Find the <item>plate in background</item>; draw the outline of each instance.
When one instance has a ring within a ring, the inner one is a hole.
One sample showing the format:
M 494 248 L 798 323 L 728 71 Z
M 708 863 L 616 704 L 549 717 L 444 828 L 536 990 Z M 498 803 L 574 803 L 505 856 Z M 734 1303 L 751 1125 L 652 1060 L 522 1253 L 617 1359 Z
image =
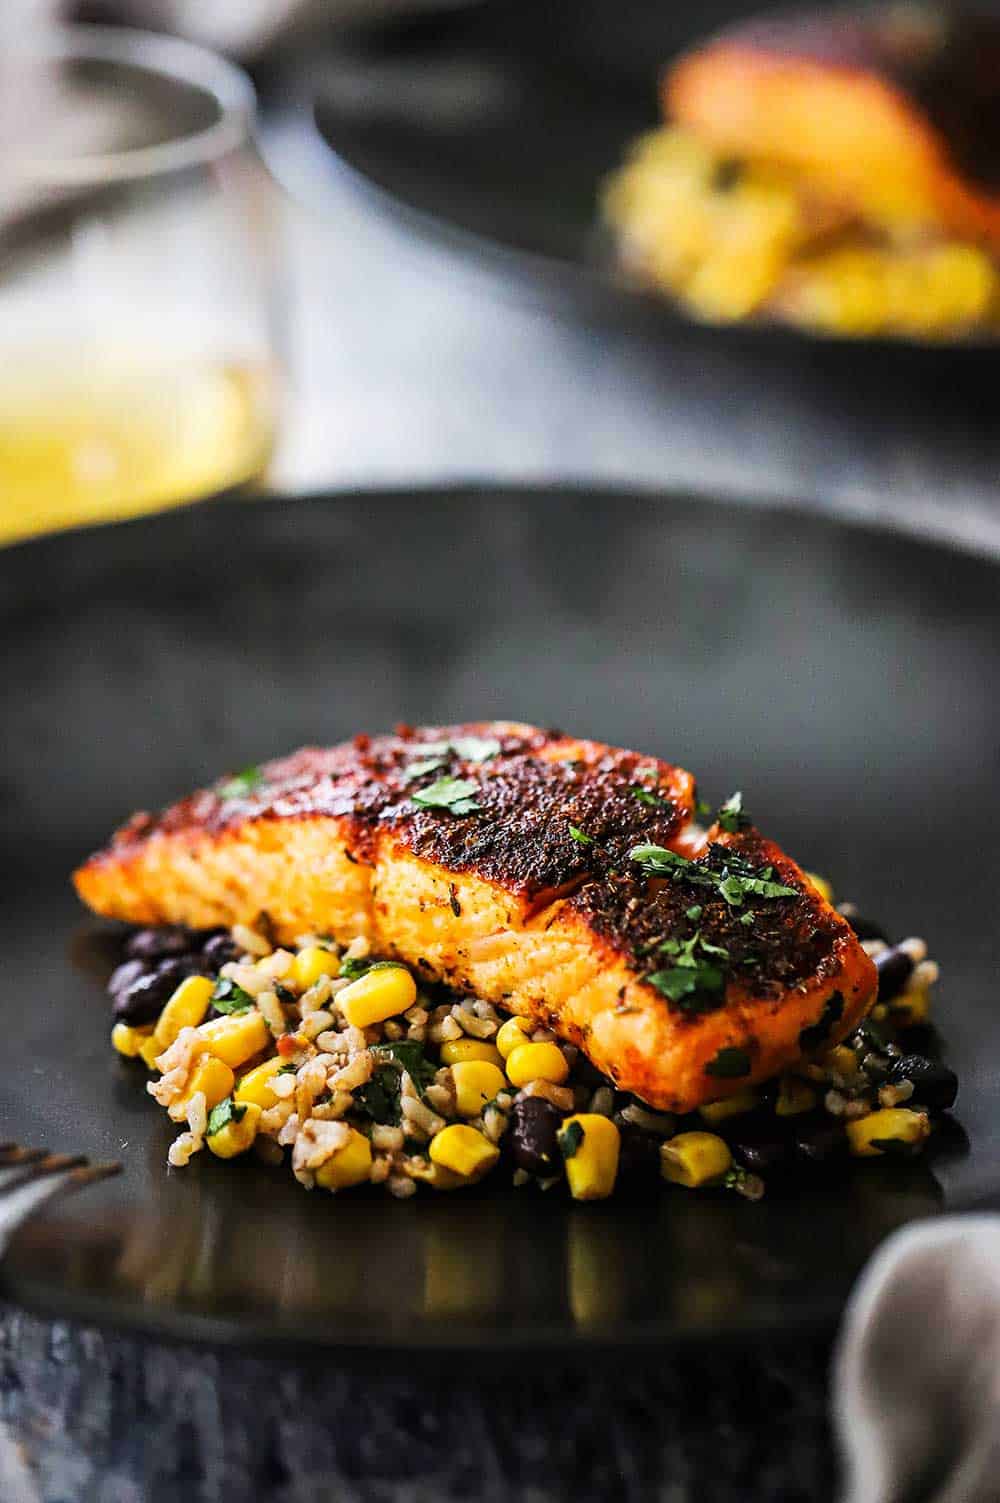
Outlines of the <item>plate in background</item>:
M 204 505 L 184 512 L 35 541 L 0 552 L 0 626 L 7 649 L 1 714 L 7 731 L 0 804 L 4 949 L 0 996 L 6 1063 L 0 1136 L 124 1161 L 123 1177 L 47 1208 L 17 1235 L 0 1272 L 0 1291 L 35 1308 L 177 1337 L 326 1352 L 339 1361 L 425 1359 L 471 1347 L 498 1360 L 530 1350 L 573 1359 L 596 1348 L 659 1355 L 665 1343 L 796 1331 L 835 1318 L 858 1268 L 891 1228 L 912 1218 L 995 1199 L 1000 1190 L 995 915 L 1000 878 L 996 775 L 1000 715 L 994 686 L 1000 574 L 997 564 L 835 521 L 685 499 L 595 492 L 462 489 Z M 399 1204 L 373 1191 L 335 1199 L 303 1193 L 286 1172 L 201 1158 L 183 1173 L 165 1170 L 171 1126 L 144 1093 L 144 1073 L 108 1048 L 109 927 L 86 916 L 68 885 L 68 871 L 127 814 L 302 742 L 328 742 L 403 720 L 448 721 L 497 715 L 538 721 L 660 754 L 694 768 L 709 799 L 741 786 L 760 825 L 896 932 L 925 934 L 944 971 L 940 1004 L 971 1148 L 955 1132 L 929 1161 L 864 1163 L 844 1181 L 754 1203 L 654 1186 L 596 1206 L 497 1186 Z
M 404 216 L 410 224 L 527 281 L 549 301 L 674 336 L 700 337 L 739 348 L 776 344 L 779 350 L 876 351 L 904 367 L 915 355 L 940 361 L 946 351 L 994 357 L 997 341 L 988 337 L 952 341 L 880 336 L 847 339 L 762 320 L 729 325 L 699 324 L 668 298 L 630 284 L 616 268 L 612 236 L 601 226 L 598 203 L 602 181 L 624 161 L 629 142 L 661 123 L 657 85 L 668 60 L 728 22 L 760 9 L 752 0 L 714 0 L 696 13 L 637 0 L 517 0 L 351 34 L 313 49 L 265 90 L 265 99 L 294 94 L 328 152 L 315 151 L 316 185 L 325 172 L 346 173 L 382 208 Z

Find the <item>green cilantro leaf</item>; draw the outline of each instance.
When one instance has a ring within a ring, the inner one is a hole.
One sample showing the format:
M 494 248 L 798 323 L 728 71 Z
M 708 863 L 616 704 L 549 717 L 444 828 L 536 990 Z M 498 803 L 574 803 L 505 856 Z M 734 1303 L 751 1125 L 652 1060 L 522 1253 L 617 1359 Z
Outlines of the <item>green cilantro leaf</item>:
M 735 834 L 750 827 L 752 822 L 743 810 L 742 793 L 737 792 L 732 795 L 720 806 L 716 816 L 717 822 L 722 829 L 728 833 Z
M 584 1130 L 579 1122 L 571 1121 L 557 1135 L 556 1141 L 564 1159 L 569 1159 L 575 1156 L 584 1138 Z
M 576 825 L 569 824 L 569 831 L 571 838 L 579 844 L 585 846 L 590 845 L 594 843 L 594 837 L 588 835 Z
M 402 1040 L 372 1045 L 371 1052 L 374 1058 L 388 1065 L 396 1065 L 409 1074 L 418 1092 L 422 1094 L 425 1088 L 434 1081 L 437 1067 L 427 1059 L 421 1043 L 416 1040 Z
M 723 1047 L 705 1067 L 705 1073 L 713 1077 L 728 1079 L 741 1078 L 751 1073 L 751 1061 L 746 1051 L 737 1047 Z
M 408 782 L 416 779 L 426 774 L 437 770 L 446 765 L 446 759 L 442 757 L 430 757 L 412 764 L 405 770 L 404 781 Z
M 422 807 L 446 809 L 457 815 L 464 815 L 478 811 L 481 807 L 473 796 L 479 790 L 474 780 L 445 777 L 439 779 L 411 795 L 412 801 Z
M 703 909 L 702 905 L 696 904 L 686 909 L 685 916 L 691 921 L 696 922 L 702 917 Z
M 209 1138 L 218 1133 L 231 1122 L 237 1123 L 242 1120 L 247 1108 L 245 1104 L 236 1104 L 231 1095 L 213 1108 L 208 1118 L 206 1133 Z
M 719 967 L 707 962 L 688 962 L 683 956 L 675 966 L 658 970 L 645 977 L 646 981 L 660 991 L 662 995 L 685 1011 L 707 1011 L 721 1005 L 725 979 L 723 971 Z
M 217 982 L 211 995 L 211 1003 L 218 1012 L 229 1015 L 244 1012 L 256 1006 L 255 998 L 230 979 L 220 978 Z
M 399 1126 L 401 1119 L 400 1094 L 400 1071 L 391 1065 L 385 1065 L 374 1071 L 368 1082 L 354 1090 L 353 1095 L 357 1110 L 380 1125 Z
M 672 809 L 673 807 L 669 800 L 664 799 L 647 789 L 632 786 L 629 790 L 636 799 L 648 806 Z
M 246 797 L 258 789 L 264 782 L 263 774 L 260 768 L 256 766 L 250 766 L 223 783 L 217 790 L 219 797 L 223 800 L 232 800 Z

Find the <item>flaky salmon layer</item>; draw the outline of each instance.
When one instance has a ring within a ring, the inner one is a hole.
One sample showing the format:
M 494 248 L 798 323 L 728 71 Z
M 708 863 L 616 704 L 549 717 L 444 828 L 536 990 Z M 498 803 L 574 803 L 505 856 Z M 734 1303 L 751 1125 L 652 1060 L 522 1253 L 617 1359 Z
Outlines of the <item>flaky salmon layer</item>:
M 280 942 L 314 931 L 344 943 L 364 934 L 378 953 L 403 960 L 429 981 L 441 981 L 552 1028 L 620 1086 L 660 1109 L 686 1111 L 781 1071 L 855 1028 L 875 997 L 875 969 L 850 928 L 787 855 L 739 818 L 702 836 L 692 824 L 696 794 L 692 775 L 663 761 L 515 723 L 495 722 L 423 729 L 301 752 L 194 795 L 154 817 L 138 814 L 73 875 L 81 899 L 100 914 L 134 923 L 177 922 L 198 928 L 252 922 L 265 911 Z M 642 848 L 669 853 L 663 858 L 641 857 Z

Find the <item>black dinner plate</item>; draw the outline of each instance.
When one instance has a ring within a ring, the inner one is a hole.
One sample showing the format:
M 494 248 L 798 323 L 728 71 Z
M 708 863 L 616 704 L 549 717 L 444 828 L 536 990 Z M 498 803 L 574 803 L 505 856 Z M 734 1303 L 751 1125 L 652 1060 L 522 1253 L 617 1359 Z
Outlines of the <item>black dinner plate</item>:
M 753 0 L 713 0 L 695 10 L 632 0 L 488 0 L 484 4 L 332 37 L 283 70 L 278 87 L 265 78 L 265 98 L 280 100 L 292 92 L 332 156 L 328 166 L 413 225 L 525 280 L 551 302 L 675 338 L 685 334 L 750 352 L 762 345 L 792 354 L 808 349 L 874 351 L 905 371 L 908 356 L 995 353 L 996 341 L 990 336 L 946 340 L 877 336 L 843 339 L 761 319 L 728 326 L 700 325 L 669 299 L 644 290 L 620 273 L 611 237 L 598 212 L 602 183 L 623 163 L 631 141 L 661 123 L 657 83 L 668 61 L 727 22 L 760 8 Z M 314 176 L 313 208 L 322 203 L 322 168 Z
M 0 809 L 3 934 L 0 1003 L 6 1062 L 0 1101 L 0 1137 L 123 1161 L 123 1176 L 46 1208 L 16 1235 L 0 1272 L 0 1293 L 35 1308 L 176 1337 L 325 1352 L 332 1360 L 388 1363 L 473 1349 L 498 1361 L 530 1351 L 575 1360 L 598 1348 L 653 1355 L 670 1343 L 789 1333 L 835 1318 L 859 1267 L 888 1232 L 905 1221 L 996 1199 L 1000 1186 L 995 930 L 1000 874 L 996 788 L 1000 723 L 995 684 L 1000 572 L 996 563 L 833 520 L 685 498 L 562 490 L 458 489 L 216 504 L 19 545 L 0 553 L 4 741 Z M 124 815 L 303 742 L 324 743 L 405 721 L 447 721 L 497 715 L 556 725 L 672 758 L 696 770 L 710 799 L 741 787 L 758 823 L 898 934 L 924 934 L 943 969 L 939 1014 L 961 1085 L 958 1117 L 925 1161 L 860 1163 L 843 1179 L 771 1194 L 760 1203 L 655 1185 L 597 1205 L 498 1184 L 399 1204 L 373 1191 L 336 1198 L 305 1194 L 286 1171 L 201 1157 L 182 1173 L 164 1167 L 171 1126 L 145 1094 L 143 1070 L 111 1053 L 102 983 L 112 962 L 113 931 L 79 907 L 68 872 Z

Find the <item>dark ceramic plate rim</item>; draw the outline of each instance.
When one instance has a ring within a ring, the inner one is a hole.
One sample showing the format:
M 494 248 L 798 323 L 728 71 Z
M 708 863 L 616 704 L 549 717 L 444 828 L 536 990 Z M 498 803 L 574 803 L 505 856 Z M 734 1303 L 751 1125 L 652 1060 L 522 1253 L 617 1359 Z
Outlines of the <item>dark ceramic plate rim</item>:
M 362 1328 L 351 1341 L 306 1323 L 286 1324 L 280 1333 L 269 1330 L 260 1317 L 248 1319 L 237 1313 L 212 1316 L 180 1306 L 147 1306 L 139 1300 L 94 1295 L 13 1273 L 0 1255 L 0 1298 L 37 1316 L 91 1326 L 148 1341 L 163 1341 L 172 1345 L 259 1353 L 275 1358 L 309 1362 L 332 1357 L 346 1370 L 373 1371 L 390 1359 L 417 1358 L 435 1370 L 469 1352 L 488 1348 L 499 1372 L 505 1372 L 526 1357 L 537 1356 L 565 1364 L 619 1354 L 645 1363 L 670 1350 L 683 1350 L 705 1340 L 704 1333 L 658 1320 L 589 1328 L 585 1336 L 568 1336 L 564 1327 L 536 1325 L 531 1334 L 498 1332 L 494 1326 L 467 1325 L 445 1337 L 426 1331 L 399 1336 Z M 230 494 L 107 523 L 90 523 L 13 542 L 9 547 L 22 550 L 58 546 L 63 539 L 111 527 L 119 530 L 166 522 L 174 511 L 187 513 L 220 506 L 284 508 L 291 504 L 335 506 L 346 499 L 415 496 L 445 499 L 470 494 L 507 494 L 513 481 L 494 485 L 476 481 L 424 486 L 368 486 L 287 496 L 271 492 L 249 501 Z M 842 1315 L 851 1290 L 846 1286 L 838 1291 L 825 1291 L 797 1305 L 793 1324 L 776 1310 L 742 1323 L 720 1326 L 711 1337 L 721 1349 L 737 1350 L 759 1341 L 778 1344 L 807 1336 L 830 1337 Z M 669 507 L 672 492 L 637 487 L 557 483 L 539 485 L 516 483 L 518 492 L 538 499 L 616 495 L 620 500 L 660 498 Z M 752 511 L 792 513 L 856 532 L 883 535 L 894 530 L 884 524 L 797 504 L 753 501 Z M 1000 1189 L 953 1196 L 948 1213 L 995 1210 L 1000 1203 Z M 687 501 L 739 511 L 741 503 L 708 494 L 684 493 Z M 926 537 L 914 540 L 938 552 L 965 552 L 948 542 Z
M 703 337 L 771 351 L 811 349 L 924 357 L 960 353 L 972 358 L 996 353 L 1000 339 L 983 337 L 936 341 L 907 336 L 843 337 L 763 320 L 716 325 L 687 316 L 679 304 L 617 274 L 605 249 L 590 263 L 523 249 L 480 233 L 423 206 L 382 183 L 354 163 L 320 126 L 315 90 L 299 76 L 289 76 L 281 93 L 295 102 L 266 112 L 261 151 L 270 172 L 295 198 L 301 195 L 280 163 L 280 153 L 269 148 L 269 131 L 297 134 L 306 167 L 321 192 L 333 178 L 347 184 L 354 194 L 379 214 L 507 280 L 519 282 L 557 310 L 607 317 L 637 330 L 656 331 L 663 337 Z M 592 243 L 607 246 L 607 235 L 595 213 Z

